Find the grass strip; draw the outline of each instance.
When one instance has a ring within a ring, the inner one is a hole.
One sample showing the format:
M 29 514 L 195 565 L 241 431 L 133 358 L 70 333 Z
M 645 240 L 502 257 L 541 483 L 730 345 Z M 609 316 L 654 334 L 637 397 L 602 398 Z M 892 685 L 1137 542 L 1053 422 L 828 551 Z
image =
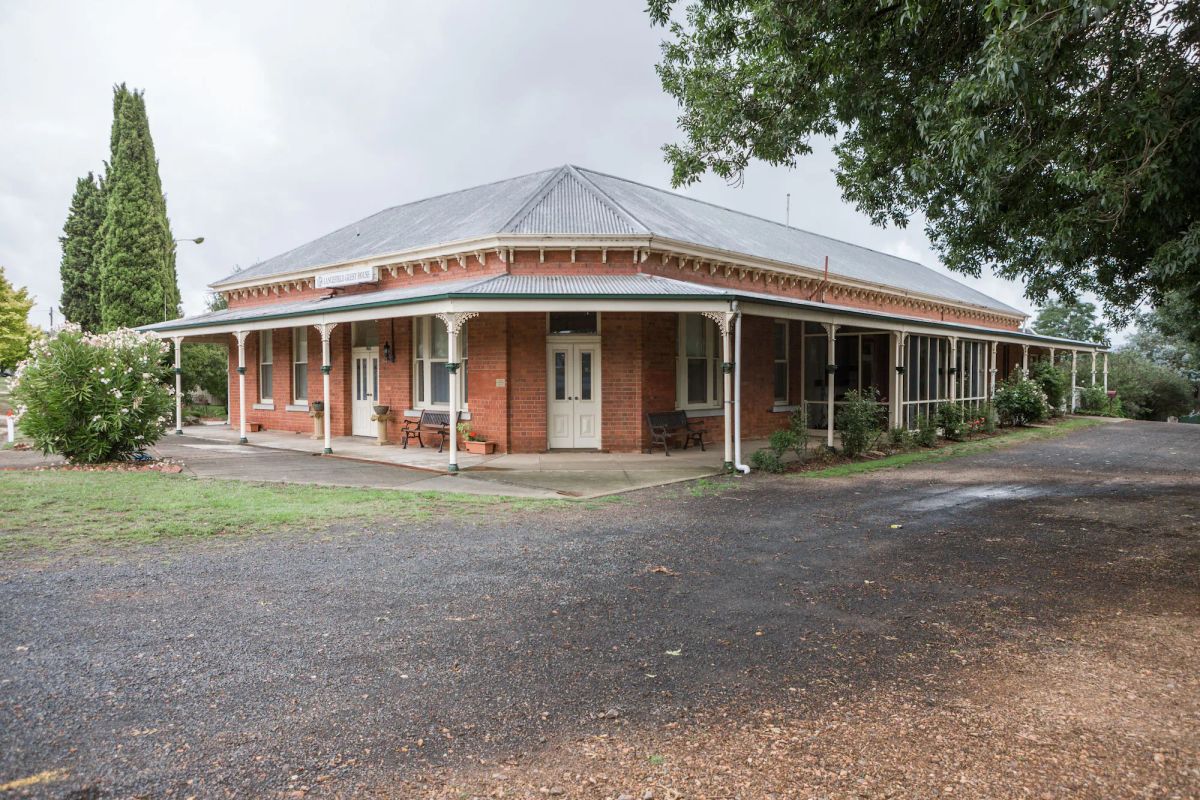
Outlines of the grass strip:
M 1077 418 L 1063 421 L 1050 427 L 1024 428 L 990 438 L 956 443 L 935 449 L 901 453 L 870 461 L 859 461 L 832 466 L 825 469 L 794 473 L 790 477 L 807 478 L 824 478 L 843 477 L 865 472 L 886 469 L 897 469 L 916 463 L 934 462 L 956 457 L 981 453 L 1024 442 L 1057 438 L 1081 429 L 1107 424 L 1108 420 Z
M 449 493 L 271 484 L 195 478 L 157 473 L 0 471 L 0 555 L 28 549 L 58 550 L 86 548 L 97 545 L 147 544 L 167 540 L 257 533 L 299 528 L 314 529 L 334 524 L 385 520 L 390 524 L 426 521 L 441 518 L 491 517 L 504 511 L 546 509 L 563 505 L 567 501 L 526 499 Z

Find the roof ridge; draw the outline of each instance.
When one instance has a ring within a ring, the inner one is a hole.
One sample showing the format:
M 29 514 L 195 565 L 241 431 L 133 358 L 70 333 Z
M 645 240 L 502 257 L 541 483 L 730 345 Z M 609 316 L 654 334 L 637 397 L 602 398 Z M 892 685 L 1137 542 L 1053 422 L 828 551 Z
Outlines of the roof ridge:
M 577 169 L 625 183 L 631 184 L 657 192 L 711 207 L 723 211 L 732 213 L 779 227 L 817 237 L 840 244 L 862 249 L 929 269 L 931 268 L 920 262 L 864 245 L 839 239 L 804 228 L 782 223 L 747 212 L 638 181 L 588 168 Z
M 640 228 L 645 233 L 652 233 L 649 227 L 630 212 L 621 204 L 613 198 L 593 181 L 583 174 L 584 170 L 568 163 L 565 168 L 599 196 L 600 200 L 615 210 L 636 228 Z
M 534 190 L 524 204 L 520 206 L 500 228 L 499 232 L 509 232 L 522 220 L 528 216 L 536 206 L 542 202 L 554 186 L 559 185 L 567 173 L 567 167 L 564 165 L 550 170 L 551 174 Z

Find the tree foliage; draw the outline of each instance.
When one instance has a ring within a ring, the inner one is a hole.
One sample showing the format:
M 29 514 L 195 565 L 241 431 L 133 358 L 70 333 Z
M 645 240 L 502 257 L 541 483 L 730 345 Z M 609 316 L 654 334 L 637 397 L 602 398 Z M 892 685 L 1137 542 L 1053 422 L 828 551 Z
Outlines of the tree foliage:
M 103 184 L 105 199 L 105 216 L 100 229 L 97 256 L 100 285 L 101 328 L 107 330 L 123 327 L 133 327 L 178 316 L 180 300 L 175 267 L 175 247 L 166 209 L 154 146 L 150 133 L 143 93 L 120 85 L 114 88 L 114 117 L 111 138 L 111 157 Z
M 931 3 L 914 0 L 851 0 L 807 3 L 784 0 L 689 0 L 685 15 L 673 17 L 677 0 L 649 0 L 651 20 L 669 28 L 659 72 L 663 86 L 681 105 L 682 142 L 665 147 L 676 185 L 693 182 L 708 169 L 727 179 L 738 178 L 752 158 L 785 165 L 810 152 L 813 136 L 836 138 L 837 179 L 845 197 L 878 224 L 905 225 L 912 214 L 924 214 L 927 234 L 948 267 L 974 277 L 990 266 L 1002 277 L 1024 280 L 1033 302 L 1094 292 L 1114 318 L 1125 319 L 1144 296 L 1156 301 L 1177 290 L 1193 312 L 1200 306 L 1200 194 L 1194 187 L 1200 171 L 1200 0 L 983 0 Z
M 1109 386 L 1116 391 L 1121 402 L 1122 414 L 1137 419 L 1164 420 L 1169 416 L 1186 414 L 1196 408 L 1195 388 L 1178 372 L 1166 366 L 1155 363 L 1135 350 L 1127 348 L 1111 354 L 1109 366 Z
M 189 344 L 185 343 L 182 350 L 182 384 L 186 394 L 198 389 L 210 395 L 216 403 L 222 404 L 226 402 L 227 394 L 229 361 L 227 348 L 216 344 Z
M 92 172 L 78 179 L 60 241 L 62 256 L 60 264 L 60 276 L 63 288 L 60 307 L 66 320 L 78 324 L 86 331 L 98 331 L 101 325 L 99 299 L 100 288 L 95 256 L 98 232 L 104 217 L 104 201 L 100 186 Z
M 1097 320 L 1096 306 L 1090 302 L 1078 301 L 1065 302 L 1059 301 L 1050 301 L 1040 309 L 1032 325 L 1034 331 L 1040 334 L 1071 339 L 1084 342 L 1099 343 L 1107 347 L 1109 342 L 1107 328 Z
M 38 332 L 28 323 L 28 315 L 35 302 L 25 287 L 18 289 L 6 278 L 3 267 L 0 267 L 0 367 L 11 370 L 28 355 L 30 345 Z

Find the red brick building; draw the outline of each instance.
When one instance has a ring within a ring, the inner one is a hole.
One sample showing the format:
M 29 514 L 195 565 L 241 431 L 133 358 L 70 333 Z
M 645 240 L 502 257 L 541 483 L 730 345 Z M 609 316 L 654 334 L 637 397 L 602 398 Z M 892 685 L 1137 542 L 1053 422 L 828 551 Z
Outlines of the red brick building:
M 328 451 L 338 437 L 375 435 L 372 406 L 390 406 L 393 441 L 403 419 L 433 408 L 456 414 L 503 452 L 539 452 L 558 449 L 641 451 L 650 445 L 646 413 L 678 409 L 705 420 L 712 442 L 725 442 L 727 463 L 738 460 L 741 437 L 759 437 L 786 425 L 791 412 L 803 407 L 810 425 L 832 436 L 835 407 L 850 389 L 874 389 L 888 406 L 893 425 L 905 425 L 942 402 L 983 403 L 999 377 L 1055 350 L 1091 356 L 1079 367 L 1096 374 L 1100 346 L 1024 333 L 1025 314 L 920 264 L 593 171 L 567 166 L 391 208 L 211 284 L 228 301 L 228 309 L 148 326 L 176 343 L 217 341 L 230 346 L 231 416 L 245 436 L 248 422 L 268 430 L 309 431 L 311 411 L 323 402 Z

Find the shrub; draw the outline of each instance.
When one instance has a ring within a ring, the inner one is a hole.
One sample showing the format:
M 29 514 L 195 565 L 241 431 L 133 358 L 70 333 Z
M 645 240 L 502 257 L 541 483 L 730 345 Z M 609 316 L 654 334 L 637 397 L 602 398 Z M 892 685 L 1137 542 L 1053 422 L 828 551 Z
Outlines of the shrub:
M 1120 401 L 1123 415 L 1136 419 L 1153 420 L 1164 420 L 1171 416 L 1183 416 L 1196 407 L 1193 385 L 1179 371 L 1152 361 L 1132 350 L 1125 349 L 1110 354 L 1109 386 L 1117 392 Z
M 935 447 L 937 439 L 937 421 L 933 415 L 925 414 L 919 414 L 916 419 L 916 432 L 914 437 L 917 444 L 924 447 Z
M 1030 368 L 1030 377 L 1043 391 L 1052 412 L 1056 414 L 1065 407 L 1070 391 L 1070 373 L 1046 361 L 1038 361 Z
M 960 442 L 965 436 L 966 430 L 965 415 L 962 406 L 956 403 L 947 403 L 939 407 L 937 414 L 937 420 L 945 438 Z
M 889 443 L 892 448 L 899 450 L 905 450 L 911 447 L 913 443 L 913 435 L 907 428 L 901 427 L 895 427 L 890 430 L 889 437 Z
M 991 434 L 995 432 L 998 426 L 997 414 L 993 403 L 989 400 L 984 403 L 980 410 L 980 418 L 982 421 L 979 427 L 983 432 Z
M 1079 390 L 1079 410 L 1089 413 L 1098 414 L 1110 413 L 1111 403 L 1106 391 L 1100 387 L 1087 387 Z
M 808 420 L 806 404 L 802 401 L 798 406 L 789 416 L 789 428 L 796 437 L 796 453 L 802 460 L 807 452 L 809 442 L 808 435 Z
M 851 458 L 860 456 L 870 448 L 881 432 L 879 422 L 879 405 L 870 391 L 851 390 L 845 394 L 845 402 L 837 413 L 836 424 L 841 433 L 843 452 Z
M 784 465 L 780 456 L 772 449 L 759 449 L 752 454 L 750 460 L 750 465 L 753 469 L 765 472 L 774 473 L 782 473 L 784 470 Z
M 799 447 L 797 436 L 790 428 L 773 431 L 769 438 L 769 447 L 777 456 L 782 457 L 788 450 L 797 451 Z
M 1024 376 L 1019 371 L 997 385 L 994 397 L 994 404 L 1001 421 L 1005 424 L 1017 426 L 1026 425 L 1044 420 L 1048 415 L 1049 409 L 1045 394 L 1036 382 Z
M 30 357 L 17 370 L 13 394 L 22 430 L 43 453 L 58 453 L 74 463 L 95 463 L 126 458 L 158 440 L 172 412 L 173 391 L 165 384 L 167 373 L 162 360 L 168 346 L 151 335 L 122 329 L 107 334 L 93 335 L 83 334 L 76 326 L 66 326 L 34 345 Z

